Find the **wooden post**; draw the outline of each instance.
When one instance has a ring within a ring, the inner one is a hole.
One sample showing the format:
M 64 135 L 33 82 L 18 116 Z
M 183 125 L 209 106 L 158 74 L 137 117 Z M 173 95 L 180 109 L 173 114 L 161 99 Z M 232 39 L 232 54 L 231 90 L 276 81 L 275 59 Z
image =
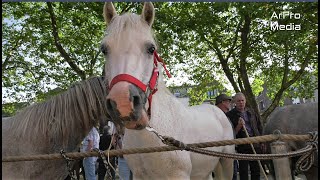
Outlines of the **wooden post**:
M 289 180 L 292 179 L 290 165 L 289 158 L 281 158 L 277 159 L 273 159 L 274 168 L 276 179 L 282 180 L 283 179 Z M 271 152 L 272 154 L 287 153 L 287 147 L 285 142 L 280 141 L 276 141 L 276 142 L 271 143 Z

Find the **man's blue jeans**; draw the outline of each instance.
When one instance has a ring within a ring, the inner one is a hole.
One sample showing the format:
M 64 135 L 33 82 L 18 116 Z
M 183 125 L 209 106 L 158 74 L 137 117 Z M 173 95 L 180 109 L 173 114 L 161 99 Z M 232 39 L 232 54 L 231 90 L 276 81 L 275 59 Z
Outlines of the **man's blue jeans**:
M 119 174 L 121 178 L 121 179 L 126 180 L 130 180 L 130 170 L 125 159 L 120 157 L 119 156 L 118 161 Z
M 96 168 L 95 164 L 96 164 L 97 157 L 88 157 L 83 159 L 83 165 L 85 173 L 86 180 L 96 180 L 96 173 L 95 175 Z

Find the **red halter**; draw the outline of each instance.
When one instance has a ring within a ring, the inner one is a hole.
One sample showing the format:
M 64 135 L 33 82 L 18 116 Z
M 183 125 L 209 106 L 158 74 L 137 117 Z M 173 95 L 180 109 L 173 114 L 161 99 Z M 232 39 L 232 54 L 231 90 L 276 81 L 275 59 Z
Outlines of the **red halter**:
M 112 87 L 117 83 L 121 81 L 124 81 L 129 82 L 135 85 L 143 91 L 146 95 L 147 98 L 148 96 L 149 106 L 148 112 L 150 116 L 151 111 L 152 94 L 156 93 L 157 89 L 156 87 L 159 75 L 158 62 L 163 66 L 168 77 L 171 78 L 171 75 L 167 69 L 163 60 L 158 55 L 156 51 L 154 51 L 154 66 L 152 74 L 148 84 L 145 84 L 136 78 L 128 74 L 120 74 L 114 77 L 111 82 L 109 87 L 110 91 Z

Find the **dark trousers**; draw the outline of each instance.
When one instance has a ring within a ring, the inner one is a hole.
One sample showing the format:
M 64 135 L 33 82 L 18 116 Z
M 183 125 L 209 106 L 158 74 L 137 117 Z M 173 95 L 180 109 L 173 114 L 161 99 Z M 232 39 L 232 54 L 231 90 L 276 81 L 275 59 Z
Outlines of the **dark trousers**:
M 239 168 L 240 180 L 248 180 L 248 166 L 250 166 L 251 178 L 251 180 L 260 180 L 260 170 L 258 162 L 256 161 L 239 160 Z
M 248 180 L 248 172 L 250 166 L 251 180 L 260 180 L 260 168 L 258 162 L 259 161 L 257 161 L 239 160 L 239 170 L 240 180 Z M 253 154 L 251 147 L 250 148 L 240 149 L 238 149 L 239 154 L 240 153 L 249 154 Z M 259 155 L 261 152 L 260 148 L 255 148 L 256 151 Z
M 107 172 L 107 170 L 102 159 L 100 157 L 98 160 L 99 164 L 98 169 L 98 180 L 104 180 L 105 178 L 105 176 Z M 115 171 L 108 165 L 107 165 L 109 168 L 112 178 L 112 180 L 115 180 Z M 116 167 L 115 162 L 115 158 L 113 157 L 114 158 L 110 158 L 110 162 L 115 169 Z
M 238 164 L 238 160 L 234 160 L 234 169 L 233 176 L 232 180 L 237 180 Z

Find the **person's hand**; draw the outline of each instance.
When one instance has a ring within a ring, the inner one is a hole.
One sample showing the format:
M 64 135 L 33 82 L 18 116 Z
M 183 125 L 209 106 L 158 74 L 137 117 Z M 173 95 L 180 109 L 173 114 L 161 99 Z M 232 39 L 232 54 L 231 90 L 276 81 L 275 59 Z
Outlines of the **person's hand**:
M 238 123 L 235 129 L 235 130 L 237 134 L 240 130 L 241 129 L 243 128 L 243 125 L 245 125 L 245 122 L 243 118 L 239 117 Z
M 241 116 L 240 118 L 239 116 L 238 125 L 240 128 L 240 130 L 243 126 L 244 124 L 245 126 L 245 122 L 243 118 Z

